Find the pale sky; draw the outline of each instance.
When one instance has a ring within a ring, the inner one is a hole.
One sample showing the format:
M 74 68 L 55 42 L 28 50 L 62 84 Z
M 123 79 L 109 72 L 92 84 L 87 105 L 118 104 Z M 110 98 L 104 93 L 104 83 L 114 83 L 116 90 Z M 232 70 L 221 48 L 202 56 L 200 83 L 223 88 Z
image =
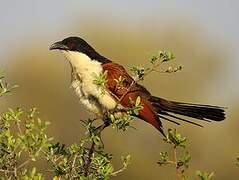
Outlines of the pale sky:
M 225 68 L 225 72 L 220 79 L 224 78 L 223 88 L 220 84 L 215 86 L 219 88 L 218 93 L 222 95 L 231 94 L 225 98 L 238 101 L 239 81 L 238 79 L 239 75 L 238 69 L 239 65 L 239 40 L 238 36 L 239 28 L 239 1 L 235 0 L 202 0 L 198 1 L 184 0 L 171 1 L 165 0 L 156 1 L 156 0 L 147 1 L 137 0 L 128 1 L 124 0 L 118 1 L 106 0 L 98 1 L 66 0 L 68 1 L 50 0 L 33 1 L 31 0 L 14 0 L 10 1 L 2 1 L 0 8 L 0 22 L 1 26 L 0 41 L 0 57 L 1 67 L 5 64 L 11 55 L 13 48 L 24 47 L 25 43 L 38 37 L 51 41 L 63 36 L 68 29 L 67 25 L 73 22 L 78 22 L 79 26 L 83 22 L 87 22 L 88 18 L 96 17 L 100 19 L 102 16 L 102 21 L 117 21 L 120 23 L 128 23 L 139 27 L 142 19 L 152 21 L 163 23 L 167 23 L 179 17 L 189 19 L 196 24 L 203 24 L 208 30 L 207 36 L 213 40 L 217 40 L 224 43 L 227 53 L 231 55 L 227 60 L 229 65 Z

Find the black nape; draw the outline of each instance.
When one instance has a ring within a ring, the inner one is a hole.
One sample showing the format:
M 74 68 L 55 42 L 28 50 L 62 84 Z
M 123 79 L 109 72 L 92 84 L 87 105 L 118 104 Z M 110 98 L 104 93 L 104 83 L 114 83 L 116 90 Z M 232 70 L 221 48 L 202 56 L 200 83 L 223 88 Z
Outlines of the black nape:
M 109 59 L 101 55 L 91 46 L 83 39 L 79 37 L 68 37 L 62 41 L 62 45 L 63 44 L 68 47 L 70 51 L 78 51 L 85 54 L 90 57 L 90 58 L 98 61 L 102 63 L 106 63 L 111 62 Z

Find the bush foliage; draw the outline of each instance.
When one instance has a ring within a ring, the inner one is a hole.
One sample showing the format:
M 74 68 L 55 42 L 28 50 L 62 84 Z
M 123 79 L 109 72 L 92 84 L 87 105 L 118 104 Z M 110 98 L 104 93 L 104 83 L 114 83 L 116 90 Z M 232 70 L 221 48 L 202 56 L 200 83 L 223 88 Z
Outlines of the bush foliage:
M 95 180 L 102 179 L 106 180 L 124 171 L 130 163 L 130 154 L 122 158 L 122 168 L 116 170 L 112 163 L 113 155 L 105 150 L 101 137 L 101 133 L 110 124 L 112 128 L 125 131 L 130 127 L 130 123 L 134 119 L 134 115 L 138 114 L 142 107 L 140 103 L 140 96 L 134 101 L 130 100 L 132 104 L 132 108 L 126 109 L 123 117 L 118 117 L 116 112 L 109 112 L 102 118 L 103 122 L 100 126 L 96 126 L 95 119 L 90 119 L 81 121 L 86 131 L 85 136 L 75 143 L 69 146 L 66 146 L 60 142 L 55 143 L 53 138 L 47 136 L 46 131 L 50 123 L 41 120 L 36 107 L 29 110 L 24 110 L 20 108 L 10 109 L 0 115 L 0 179 L 4 180 L 11 179 L 36 180 L 44 179 L 49 177 L 54 180 L 65 179 Z M 157 163 L 161 166 L 166 166 L 171 165 L 175 167 L 176 173 L 178 179 L 189 179 L 186 175 L 186 171 L 189 167 L 191 156 L 187 149 L 187 139 L 174 130 L 169 129 L 164 142 L 172 146 L 172 152 L 161 152 Z M 170 66 L 163 69 L 162 65 L 176 58 L 171 52 L 161 51 L 152 55 L 149 60 L 150 64 L 150 68 L 135 66 L 131 68 L 134 79 L 132 86 L 136 83 L 143 80 L 149 74 L 153 72 L 168 73 L 176 72 L 182 69 L 181 66 L 172 67 Z M 10 86 L 4 80 L 4 76 L 0 74 L 0 99 L 10 93 L 17 86 Z M 94 82 L 103 90 L 107 80 L 107 72 L 96 78 Z M 196 171 L 196 176 L 202 180 L 211 180 L 214 174 L 200 171 Z M 44 162 L 46 169 L 40 172 L 36 167 L 38 161 Z M 118 88 L 122 86 L 124 79 L 121 77 L 116 80 Z

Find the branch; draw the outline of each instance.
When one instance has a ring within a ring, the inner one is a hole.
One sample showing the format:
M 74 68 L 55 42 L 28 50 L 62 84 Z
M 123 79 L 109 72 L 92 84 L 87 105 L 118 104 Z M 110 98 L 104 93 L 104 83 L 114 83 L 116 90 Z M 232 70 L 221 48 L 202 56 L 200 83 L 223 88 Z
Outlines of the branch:
M 178 165 L 177 152 L 177 148 L 176 150 L 177 146 L 174 145 L 173 150 L 174 161 L 175 167 L 177 171 L 177 175 L 180 180 L 181 176 L 181 172 L 179 168 L 180 168 Z
M 164 62 L 160 62 L 155 64 L 150 68 L 149 69 L 148 68 L 146 72 L 142 74 L 138 74 L 134 80 L 132 82 L 127 90 L 121 97 L 119 100 L 119 103 L 121 103 L 121 102 L 125 96 L 129 93 L 134 85 L 139 82 L 143 80 L 144 80 L 145 77 L 151 73 L 158 70 L 156 69 Z
M 89 151 L 88 158 L 87 162 L 85 166 L 85 171 L 84 176 L 87 177 L 88 175 L 90 165 L 92 161 L 92 156 L 94 151 L 95 143 L 96 142 L 92 141 L 91 147 Z
M 92 156 L 95 150 L 95 145 L 96 145 L 94 141 L 92 139 L 92 143 L 90 149 L 89 148 L 88 158 L 84 168 L 85 172 L 84 170 L 84 176 L 87 177 L 89 172 L 90 167 L 92 160 Z M 109 123 L 105 123 L 101 125 L 96 128 L 96 130 L 97 130 L 100 135 L 101 133 L 105 128 L 109 126 Z

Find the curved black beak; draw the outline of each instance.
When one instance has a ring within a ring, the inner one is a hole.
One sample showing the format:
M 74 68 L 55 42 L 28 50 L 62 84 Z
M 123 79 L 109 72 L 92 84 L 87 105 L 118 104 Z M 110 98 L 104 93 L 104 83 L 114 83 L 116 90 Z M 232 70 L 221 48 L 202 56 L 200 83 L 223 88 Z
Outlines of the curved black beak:
M 69 50 L 69 48 L 65 45 L 61 42 L 63 41 L 58 41 L 60 42 L 53 43 L 49 48 L 49 50 Z

